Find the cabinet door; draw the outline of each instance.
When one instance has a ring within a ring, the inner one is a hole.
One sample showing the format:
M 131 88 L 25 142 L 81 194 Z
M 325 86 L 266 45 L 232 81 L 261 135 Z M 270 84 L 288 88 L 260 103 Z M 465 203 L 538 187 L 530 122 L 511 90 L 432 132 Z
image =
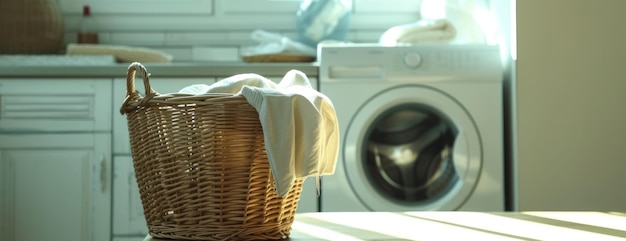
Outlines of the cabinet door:
M 131 156 L 114 156 L 113 179 L 113 232 L 114 238 L 117 236 L 131 236 L 142 239 L 148 234 L 148 230 L 144 215 L 138 187 L 134 170 Z
M 56 132 L 69 131 L 73 132 L 82 131 L 90 132 L 95 131 L 111 131 L 111 119 L 110 115 L 111 105 L 111 92 L 112 84 L 110 79 L 56 78 L 58 79 L 6 79 L 0 80 L 0 132 Z
M 12 241 L 51 240 L 79 241 L 83 240 L 104 241 L 110 240 L 110 189 L 111 139 L 110 134 L 95 134 L 0 134 L 0 212 L 0 240 Z

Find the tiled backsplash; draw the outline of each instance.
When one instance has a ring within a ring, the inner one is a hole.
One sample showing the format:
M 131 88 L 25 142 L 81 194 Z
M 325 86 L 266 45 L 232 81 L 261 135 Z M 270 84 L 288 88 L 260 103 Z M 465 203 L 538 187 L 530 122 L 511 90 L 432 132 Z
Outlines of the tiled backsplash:
M 297 40 L 295 30 L 295 12 L 241 14 L 237 13 L 232 14 L 220 9 L 231 5 L 215 0 L 211 14 L 201 14 L 195 13 L 183 14 L 174 12 L 165 14 L 140 12 L 136 13 L 126 11 L 115 13 L 107 6 L 108 10 L 99 12 L 97 7 L 104 8 L 103 2 L 92 7 L 92 14 L 100 26 L 99 39 L 101 44 L 133 46 L 150 48 L 162 51 L 172 55 L 175 62 L 196 61 L 237 61 L 241 59 L 242 48 L 257 45 L 251 38 L 252 31 L 259 29 L 280 34 L 293 40 Z M 357 42 L 377 42 L 381 34 L 390 27 L 417 20 L 417 12 L 408 12 L 392 13 L 388 12 L 378 13 L 372 13 L 371 9 L 362 13 L 356 11 L 352 13 L 350 30 L 346 41 Z M 81 6 L 76 0 L 59 0 L 67 2 L 61 5 L 65 18 L 66 33 L 65 38 L 65 43 L 76 43 L 76 34 L 81 18 L 80 12 L 75 9 Z M 398 2 L 408 0 L 392 0 Z
M 174 61 L 236 61 L 240 60 L 241 49 L 247 47 L 259 44 L 252 40 L 250 36 L 253 30 L 246 32 L 239 32 L 219 31 L 203 30 L 201 31 L 180 33 L 164 31 L 162 32 L 145 32 L 131 33 L 111 31 L 103 32 L 99 32 L 99 39 L 101 44 L 121 45 L 146 47 L 156 49 L 165 52 L 174 56 Z M 385 30 L 377 31 L 355 31 L 349 32 L 347 41 L 356 42 L 377 42 L 379 35 Z M 66 32 L 65 43 L 72 43 L 76 42 L 76 32 Z M 297 39 L 294 32 L 275 32 L 280 34 L 293 40 Z

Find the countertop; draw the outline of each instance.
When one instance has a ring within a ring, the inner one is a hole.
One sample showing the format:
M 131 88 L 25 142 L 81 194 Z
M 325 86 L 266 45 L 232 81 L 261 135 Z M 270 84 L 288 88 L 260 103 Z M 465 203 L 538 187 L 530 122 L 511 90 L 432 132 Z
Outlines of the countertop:
M 392 212 L 325 212 L 323 213 L 300 213 L 296 215 L 289 240 L 344 240 L 348 241 L 365 240 L 476 240 L 592 240 L 626 240 L 626 213 L 614 212 L 406 212 L 402 213 Z M 143 241 L 164 241 L 170 239 L 158 239 L 147 236 Z
M 225 77 L 243 73 L 254 73 L 266 76 L 282 76 L 290 70 L 295 69 L 302 71 L 309 77 L 317 77 L 318 73 L 318 67 L 316 63 L 256 63 L 234 62 L 219 62 L 181 62 L 153 64 L 151 63 L 142 63 L 153 76 L 164 77 Z M 31 64 L 27 65 L 4 65 L 0 64 L 0 78 L 35 78 L 78 77 L 125 77 L 130 63 L 94 64 L 77 65 L 48 63 L 40 65 Z

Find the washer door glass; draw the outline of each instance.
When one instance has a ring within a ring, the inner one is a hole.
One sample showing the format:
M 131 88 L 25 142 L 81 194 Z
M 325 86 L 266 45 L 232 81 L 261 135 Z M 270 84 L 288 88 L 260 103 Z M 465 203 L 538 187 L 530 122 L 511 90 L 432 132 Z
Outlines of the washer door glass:
M 478 133 L 473 121 L 467 111 L 451 97 L 440 91 L 425 86 L 411 85 L 389 89 L 375 96 L 363 105 L 351 121 L 346 133 L 345 148 L 343 152 L 345 169 L 351 185 L 357 195 L 364 205 L 374 211 L 437 210 L 457 210 L 470 195 L 479 177 L 482 153 Z
M 412 103 L 397 106 L 385 111 L 371 124 L 363 142 L 362 149 L 366 152 L 363 158 L 365 173 L 369 178 L 370 184 L 383 195 L 395 201 L 410 203 L 426 201 L 437 198 L 452 188 L 458 180 L 458 175 L 454 167 L 451 152 L 458 132 L 455 126 L 444 114 L 424 105 Z

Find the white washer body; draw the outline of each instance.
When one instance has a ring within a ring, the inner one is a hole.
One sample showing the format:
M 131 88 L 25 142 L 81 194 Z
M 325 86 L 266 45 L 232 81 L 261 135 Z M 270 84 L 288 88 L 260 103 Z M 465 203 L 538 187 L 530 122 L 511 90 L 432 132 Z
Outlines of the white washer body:
M 341 140 L 339 156 L 335 174 L 322 177 L 320 211 L 405 211 L 438 210 L 505 211 L 503 131 L 502 67 L 498 48 L 494 46 L 442 45 L 422 45 L 386 47 L 373 44 L 326 44 L 319 47 L 320 69 L 319 80 L 321 92 L 333 101 L 338 118 Z M 438 120 L 431 123 L 438 128 L 431 137 L 419 134 L 420 140 L 426 139 L 430 141 L 410 142 L 413 129 L 395 131 L 399 125 L 414 126 L 425 125 L 424 116 L 432 116 Z M 379 144 L 382 135 L 385 142 L 395 143 L 404 138 L 411 144 Z M 402 115 L 421 120 L 413 122 L 400 120 Z M 428 146 L 435 154 L 425 155 Z M 418 154 L 409 149 L 424 150 Z M 418 161 L 417 157 L 432 161 Z M 424 165 L 431 169 L 424 173 Z

